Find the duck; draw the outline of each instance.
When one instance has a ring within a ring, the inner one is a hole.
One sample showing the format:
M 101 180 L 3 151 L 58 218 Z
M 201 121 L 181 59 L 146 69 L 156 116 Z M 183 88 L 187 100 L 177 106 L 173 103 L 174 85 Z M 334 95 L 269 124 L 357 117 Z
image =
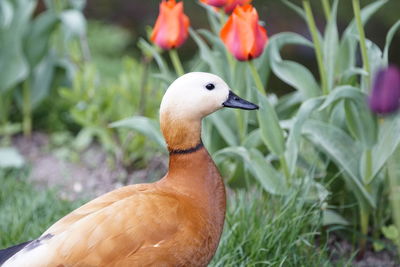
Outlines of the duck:
M 237 96 L 230 88 L 223 79 L 214 74 L 201 72 L 190 72 L 176 79 L 167 89 L 162 99 L 160 107 L 160 128 L 165 139 L 169 153 L 168 173 L 155 183 L 128 185 L 102 195 L 78 208 L 56 222 L 51 226 L 38 238 L 0 251 L 0 267 L 76 267 L 103 266 L 113 267 L 152 266 L 207 266 L 212 259 L 217 249 L 223 229 L 226 209 L 226 198 L 224 182 L 216 166 L 201 140 L 201 124 L 204 117 L 223 108 L 235 108 L 254 111 L 258 106 Z

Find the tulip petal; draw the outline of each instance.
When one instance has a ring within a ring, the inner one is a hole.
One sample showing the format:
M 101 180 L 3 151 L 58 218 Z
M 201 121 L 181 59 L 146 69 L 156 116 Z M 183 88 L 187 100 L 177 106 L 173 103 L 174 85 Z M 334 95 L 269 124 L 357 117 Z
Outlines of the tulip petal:
M 223 27 L 220 33 L 220 36 L 230 52 L 235 56 L 235 58 L 241 61 L 250 60 L 260 56 L 263 51 L 268 39 L 266 31 L 258 22 L 258 15 L 256 10 L 250 5 L 246 5 L 244 6 L 237 6 L 225 25 Z
M 183 2 L 176 3 L 175 0 L 171 0 L 167 1 L 164 0 L 160 5 L 160 12 L 155 25 L 150 39 L 155 43 L 162 48 L 166 50 L 179 47 L 185 42 L 188 36 L 188 31 L 190 24 L 189 18 L 184 14 L 183 9 Z

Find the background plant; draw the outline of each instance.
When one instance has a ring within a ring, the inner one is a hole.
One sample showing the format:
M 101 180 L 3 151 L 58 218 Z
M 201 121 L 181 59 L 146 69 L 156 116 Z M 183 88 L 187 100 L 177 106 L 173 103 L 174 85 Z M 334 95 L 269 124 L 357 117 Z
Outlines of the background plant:
M 352 225 L 352 230 L 362 251 L 365 247 L 367 235 L 370 229 L 373 237 L 378 237 L 383 226 L 390 221 L 382 213 L 388 201 L 385 189 L 388 185 L 384 175 L 388 160 L 400 142 L 398 125 L 399 117 L 393 116 L 382 121 L 370 111 L 366 103 L 373 75 L 378 69 L 388 65 L 391 40 L 400 25 L 398 21 L 388 32 L 384 49 L 364 37 L 363 24 L 388 1 L 375 1 L 361 10 L 358 1 L 352 1 L 355 17 L 340 36 L 336 23 L 338 1 L 324 1 L 326 27 L 322 33 L 317 30 L 310 1 L 302 1 L 302 7 L 288 1 L 283 1 L 287 6 L 303 18 L 312 35 L 312 42 L 297 34 L 289 32 L 280 33 L 272 36 L 264 53 L 259 59 L 253 60 L 255 68 L 249 68 L 247 64 L 233 60 L 218 36 L 225 16 L 206 5 L 211 30 L 190 30 L 191 36 L 198 46 L 199 56 L 185 66 L 185 71 L 207 71 L 220 75 L 244 97 L 254 101 L 258 99 L 261 108 L 258 116 L 250 113 L 236 113 L 234 119 L 227 113 L 220 111 L 205 121 L 204 130 L 205 143 L 231 186 L 250 186 L 254 177 L 267 193 L 286 195 L 299 185 L 299 177 L 309 176 L 316 193 L 314 199 L 329 197 L 329 207 L 324 210 L 325 224 L 335 224 Z M 288 45 L 300 45 L 314 49 L 319 70 L 320 82 L 314 77 L 311 71 L 299 63 L 281 58 L 281 49 Z M 160 70 L 157 76 L 166 81 L 174 80 L 175 75 L 170 72 L 166 61 L 159 55 L 159 51 L 142 39 L 140 44 L 145 53 L 150 54 L 155 58 Z M 269 93 L 265 95 L 262 90 L 268 83 L 271 72 L 283 81 L 293 87 L 294 91 L 281 97 Z M 364 61 L 361 66 L 356 61 L 359 46 Z M 151 135 L 158 135 L 157 131 Z
M 26 135 L 30 135 L 32 128 L 32 111 L 39 106 L 42 101 L 50 95 L 50 90 L 60 84 L 67 84 L 71 79 L 76 68 L 74 60 L 79 60 L 81 58 L 72 58 L 69 47 L 72 42 L 80 42 L 84 48 L 85 20 L 81 12 L 83 5 L 78 1 L 45 1 L 48 10 L 35 16 L 34 12 L 38 2 L 33 0 L 5 0 L 0 3 L 1 20 L 0 25 L 0 66 L 1 72 L 0 81 L 1 106 L 0 114 L 2 129 L 7 125 L 14 104 L 18 109 L 23 119 L 23 130 Z

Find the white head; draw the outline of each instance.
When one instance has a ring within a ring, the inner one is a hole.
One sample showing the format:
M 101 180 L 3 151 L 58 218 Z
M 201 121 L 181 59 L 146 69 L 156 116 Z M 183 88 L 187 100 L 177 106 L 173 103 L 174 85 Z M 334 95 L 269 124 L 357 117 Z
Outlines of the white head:
M 259 107 L 240 98 L 232 93 L 229 86 L 219 77 L 210 73 L 198 72 L 192 72 L 184 75 L 175 80 L 168 88 L 162 100 L 160 108 L 160 113 L 162 114 L 167 112 L 176 119 L 193 119 L 198 120 L 224 107 L 229 107 L 247 109 L 255 109 Z

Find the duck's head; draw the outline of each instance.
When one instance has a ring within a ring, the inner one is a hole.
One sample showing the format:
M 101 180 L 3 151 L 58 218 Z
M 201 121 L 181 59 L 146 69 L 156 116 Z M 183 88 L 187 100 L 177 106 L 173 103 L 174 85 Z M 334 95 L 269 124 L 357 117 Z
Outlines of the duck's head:
M 234 94 L 226 83 L 219 77 L 210 73 L 198 72 L 191 72 L 180 77 L 173 82 L 167 90 L 162 100 L 159 113 L 172 115 L 175 119 L 198 120 L 224 107 L 235 108 L 250 110 L 258 109 L 258 106 L 243 99 Z

